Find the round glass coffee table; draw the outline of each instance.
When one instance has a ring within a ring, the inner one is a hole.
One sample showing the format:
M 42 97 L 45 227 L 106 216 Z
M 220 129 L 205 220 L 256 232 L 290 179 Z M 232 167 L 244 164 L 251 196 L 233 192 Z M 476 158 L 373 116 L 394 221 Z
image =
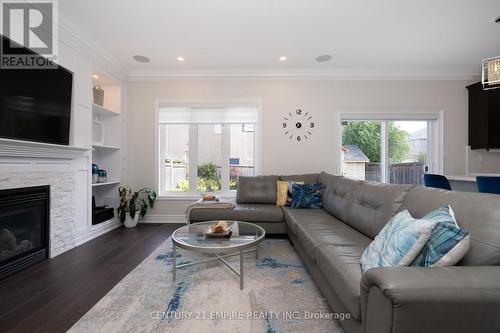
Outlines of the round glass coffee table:
M 255 251 L 256 259 L 258 259 L 258 244 L 265 238 L 265 230 L 261 227 L 255 224 L 238 221 L 225 221 L 232 224 L 230 237 L 212 237 L 206 236 L 211 224 L 219 221 L 202 222 L 194 223 L 181 227 L 175 231 L 172 236 L 173 248 L 173 262 L 172 267 L 173 279 L 175 282 L 176 276 L 176 270 L 180 268 L 215 260 L 219 260 L 240 277 L 240 289 L 243 289 L 243 254 Z M 177 248 L 202 253 L 211 254 L 210 258 L 178 265 L 176 263 L 176 254 Z M 240 255 L 240 261 L 239 270 L 235 269 L 225 258 L 236 255 Z

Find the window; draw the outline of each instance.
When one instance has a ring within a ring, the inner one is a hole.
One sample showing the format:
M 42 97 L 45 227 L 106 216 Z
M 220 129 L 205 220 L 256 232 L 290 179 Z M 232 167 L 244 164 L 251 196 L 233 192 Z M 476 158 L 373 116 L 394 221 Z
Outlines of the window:
M 342 130 L 342 141 L 340 157 L 341 174 L 349 178 L 396 184 L 404 184 L 423 185 L 423 173 L 441 173 L 442 164 L 439 157 L 442 153 L 440 138 L 438 134 L 439 130 L 440 116 L 431 114 L 425 115 L 408 115 L 404 118 L 400 119 L 390 115 L 379 116 L 367 115 L 343 115 L 341 120 Z
M 247 130 L 250 126 L 235 124 L 231 124 L 229 129 L 230 135 L 230 157 L 229 161 L 230 179 L 229 185 L 231 190 L 236 190 L 239 176 L 241 175 L 246 176 L 250 176 L 254 175 L 255 165 L 255 145 L 253 144 L 255 141 L 255 134 L 252 123 L 252 131 Z
M 226 193 L 236 190 L 240 175 L 254 175 L 256 171 L 256 132 L 258 128 L 258 111 L 256 107 L 245 106 L 229 107 L 194 107 L 160 106 L 158 112 L 158 133 L 159 147 L 158 154 L 160 195 L 172 195 L 176 193 Z
M 160 139 L 159 144 L 161 158 L 160 163 L 161 174 L 160 181 L 161 185 L 160 192 L 168 192 L 172 191 L 185 192 L 189 191 L 188 167 L 189 165 L 188 159 L 189 153 L 189 125 L 183 124 L 159 124 L 159 135 Z

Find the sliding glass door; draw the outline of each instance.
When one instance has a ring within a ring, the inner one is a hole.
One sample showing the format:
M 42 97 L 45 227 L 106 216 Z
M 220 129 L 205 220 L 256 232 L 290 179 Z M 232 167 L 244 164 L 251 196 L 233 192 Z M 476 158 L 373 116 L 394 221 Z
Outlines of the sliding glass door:
M 387 121 L 388 131 L 388 158 L 389 162 L 387 166 L 388 177 L 386 182 L 394 184 L 407 184 L 422 185 L 423 181 L 423 175 L 428 167 L 427 147 L 428 137 L 428 130 L 427 121 Z
M 438 172 L 439 167 L 437 159 L 438 153 L 437 133 L 438 129 L 437 119 L 400 120 L 387 117 L 373 118 L 366 117 L 365 119 L 342 119 L 341 173 L 349 178 L 396 184 L 404 184 L 423 185 L 423 174 L 427 172 Z

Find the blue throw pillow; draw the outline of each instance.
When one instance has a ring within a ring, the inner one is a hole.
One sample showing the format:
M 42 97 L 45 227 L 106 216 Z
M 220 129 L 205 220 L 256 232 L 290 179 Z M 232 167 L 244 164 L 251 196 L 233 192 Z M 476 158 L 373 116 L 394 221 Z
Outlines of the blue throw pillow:
M 293 192 L 293 184 L 297 184 L 304 185 L 304 182 L 302 181 L 288 181 L 288 187 L 287 196 L 285 204 L 285 207 L 290 207 L 292 202 Z
M 292 198 L 291 202 L 287 202 L 286 206 L 293 208 L 322 208 L 321 197 L 321 192 L 322 186 L 320 183 L 312 184 L 304 184 L 292 183 Z
M 443 266 L 450 266 L 454 265 L 465 256 L 470 246 L 470 233 L 458 227 L 452 208 L 447 206 L 432 212 L 423 217 L 423 219 L 429 219 L 437 222 L 432 230 L 430 238 L 410 266 L 434 267 Z
M 375 267 L 398 266 L 406 266 L 410 265 L 426 243 L 430 236 L 434 223 L 423 219 L 419 220 L 412 217 L 406 209 L 394 216 L 384 227 L 362 254 L 360 261 L 363 272 Z

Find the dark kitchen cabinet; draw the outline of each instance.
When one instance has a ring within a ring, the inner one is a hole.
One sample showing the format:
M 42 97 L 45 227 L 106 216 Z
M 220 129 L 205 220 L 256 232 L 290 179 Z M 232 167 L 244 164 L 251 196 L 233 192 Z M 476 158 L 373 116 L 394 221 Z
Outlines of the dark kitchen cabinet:
M 481 81 L 467 87 L 469 94 L 469 129 L 468 136 L 471 149 L 481 149 L 500 148 L 500 88 L 488 90 L 483 90 Z

